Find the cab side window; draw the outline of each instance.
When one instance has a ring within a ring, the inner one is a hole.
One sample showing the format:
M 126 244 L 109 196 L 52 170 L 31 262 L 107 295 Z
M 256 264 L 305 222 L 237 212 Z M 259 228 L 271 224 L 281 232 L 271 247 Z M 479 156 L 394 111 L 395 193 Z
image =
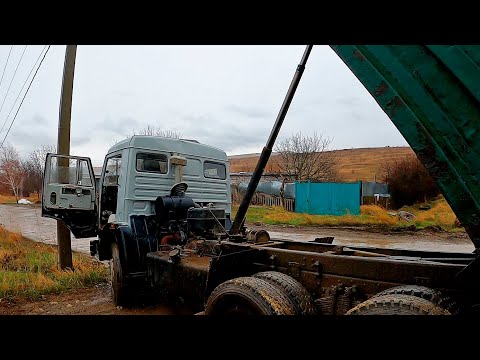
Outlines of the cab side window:
M 166 155 L 162 154 L 142 153 L 138 153 L 136 157 L 136 170 L 142 172 L 152 172 L 156 173 L 165 174 L 168 172 L 168 160 Z
M 209 161 L 205 161 L 203 171 L 204 169 L 204 176 L 205 178 L 209 178 L 225 180 L 226 178 L 226 168 L 224 164 Z
M 104 186 L 118 186 L 118 180 L 121 168 L 121 164 L 122 160 L 120 154 L 119 156 L 113 157 L 108 159 L 107 161 L 105 173 Z
M 106 224 L 108 220 L 110 215 L 116 213 L 117 201 L 118 194 L 119 178 L 122 164 L 122 160 L 121 155 L 117 155 L 107 159 L 102 187 L 101 191 L 100 212 L 100 226 L 102 227 Z

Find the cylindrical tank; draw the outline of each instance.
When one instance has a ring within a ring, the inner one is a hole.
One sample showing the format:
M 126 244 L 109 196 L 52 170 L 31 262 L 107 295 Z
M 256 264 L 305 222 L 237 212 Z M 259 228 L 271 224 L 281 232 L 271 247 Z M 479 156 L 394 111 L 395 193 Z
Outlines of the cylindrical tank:
M 195 206 L 193 199 L 187 196 L 171 196 L 167 195 L 157 197 L 155 204 L 155 211 L 158 219 L 161 223 L 165 223 L 169 220 L 179 220 L 187 218 L 187 213 L 188 209 Z

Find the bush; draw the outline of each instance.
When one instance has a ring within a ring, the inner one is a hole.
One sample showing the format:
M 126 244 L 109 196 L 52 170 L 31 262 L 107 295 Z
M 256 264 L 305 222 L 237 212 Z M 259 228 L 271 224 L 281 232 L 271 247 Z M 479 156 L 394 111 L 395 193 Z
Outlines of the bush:
M 420 161 L 415 156 L 411 155 L 400 159 L 393 160 L 385 165 L 385 181 L 389 186 L 389 190 L 394 207 L 400 208 L 405 205 L 412 205 L 417 202 L 424 202 L 436 196 L 440 193 L 436 185 L 434 180 Z

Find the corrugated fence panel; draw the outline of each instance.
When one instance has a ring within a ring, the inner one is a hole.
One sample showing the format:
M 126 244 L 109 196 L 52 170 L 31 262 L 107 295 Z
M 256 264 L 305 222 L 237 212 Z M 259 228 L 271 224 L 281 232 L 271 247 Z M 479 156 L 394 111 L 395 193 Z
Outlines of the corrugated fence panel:
M 361 183 L 319 183 L 303 182 L 301 183 L 295 182 L 295 212 L 300 213 L 305 213 L 323 215 L 343 215 L 347 214 L 360 215 L 360 193 Z
M 388 185 L 383 183 L 371 182 L 362 182 L 362 195 L 365 196 L 372 196 L 375 194 L 388 194 Z
M 310 183 L 301 183 L 295 182 L 295 212 L 300 213 L 309 213 L 310 209 L 310 198 L 309 194 L 310 190 Z

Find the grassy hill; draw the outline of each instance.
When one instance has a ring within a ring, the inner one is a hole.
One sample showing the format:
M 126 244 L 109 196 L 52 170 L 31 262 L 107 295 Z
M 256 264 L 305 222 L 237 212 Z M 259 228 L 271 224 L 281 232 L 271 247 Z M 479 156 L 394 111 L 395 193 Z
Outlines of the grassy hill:
M 333 151 L 337 157 L 338 161 L 337 170 L 342 181 L 349 182 L 360 180 L 369 181 L 373 181 L 376 175 L 377 182 L 382 180 L 382 165 L 389 160 L 409 155 L 414 154 L 413 150 L 409 147 L 380 147 L 378 148 L 366 148 L 335 150 Z M 244 155 L 237 155 L 229 156 L 230 166 L 230 172 L 241 172 L 243 171 L 250 172 L 254 171 L 257 162 L 260 154 L 246 154 Z M 265 172 L 274 172 L 278 171 L 278 161 L 277 156 L 273 153 L 265 169 Z

